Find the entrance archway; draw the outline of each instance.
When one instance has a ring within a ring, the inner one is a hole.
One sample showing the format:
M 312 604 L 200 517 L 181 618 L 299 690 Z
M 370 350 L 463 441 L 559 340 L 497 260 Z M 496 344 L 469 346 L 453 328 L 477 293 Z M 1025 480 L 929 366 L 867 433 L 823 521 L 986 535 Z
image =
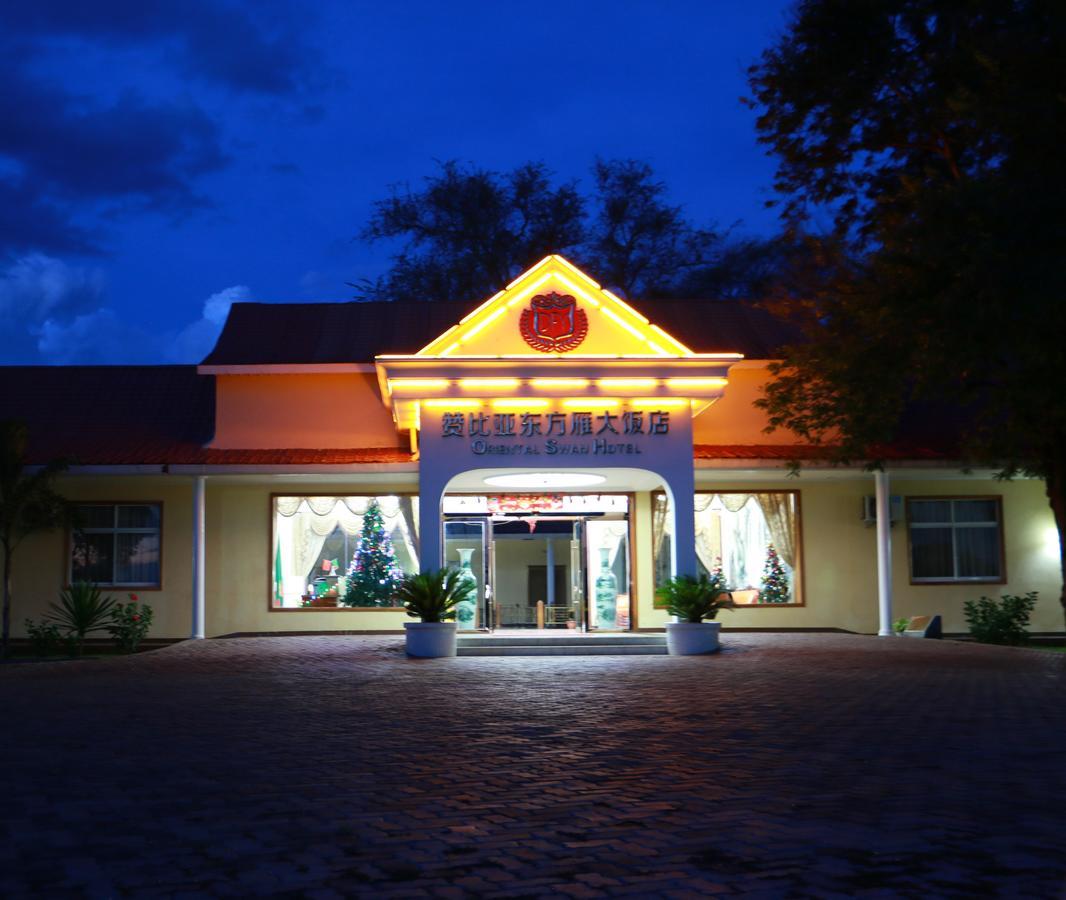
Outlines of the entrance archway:
M 583 491 L 561 489 L 550 493 L 575 497 L 594 488 L 597 496 L 627 495 L 661 489 L 668 495 L 675 539 L 671 545 L 671 573 L 675 575 L 695 575 L 697 567 L 695 544 L 695 521 L 692 502 L 678 502 L 678 498 L 691 498 L 695 491 L 690 441 L 682 456 L 683 463 L 656 470 L 626 466 L 599 466 L 556 468 L 509 467 L 450 470 L 448 453 L 423 453 L 420 474 L 420 502 L 419 506 L 422 568 L 435 568 L 445 563 L 445 497 L 454 495 L 487 496 L 501 491 L 487 480 L 504 475 L 528 476 L 575 473 L 597 476 L 602 481 Z M 521 489 L 513 488 L 510 494 L 522 494 Z M 575 579 L 575 569 L 571 565 L 570 578 Z M 541 485 L 540 494 L 551 488 Z M 584 535 L 579 533 L 577 541 L 584 541 Z M 487 533 L 481 540 L 491 540 Z M 571 530 L 570 541 L 576 540 Z M 627 514 L 636 512 L 628 507 Z
M 447 493 L 443 502 L 443 556 L 448 565 L 466 569 L 477 585 L 477 603 L 461 610 L 460 629 L 519 630 L 627 631 L 634 625 L 632 494 L 493 494 Z

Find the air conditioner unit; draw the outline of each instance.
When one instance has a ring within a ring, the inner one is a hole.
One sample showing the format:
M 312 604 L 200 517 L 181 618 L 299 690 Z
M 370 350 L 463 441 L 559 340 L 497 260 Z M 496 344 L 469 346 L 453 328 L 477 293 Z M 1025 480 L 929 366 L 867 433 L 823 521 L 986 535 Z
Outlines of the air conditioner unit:
M 863 522 L 868 528 L 876 525 L 876 498 L 872 495 L 865 495 L 863 499 Z M 897 495 L 889 497 L 889 521 L 892 526 L 903 517 L 903 497 Z

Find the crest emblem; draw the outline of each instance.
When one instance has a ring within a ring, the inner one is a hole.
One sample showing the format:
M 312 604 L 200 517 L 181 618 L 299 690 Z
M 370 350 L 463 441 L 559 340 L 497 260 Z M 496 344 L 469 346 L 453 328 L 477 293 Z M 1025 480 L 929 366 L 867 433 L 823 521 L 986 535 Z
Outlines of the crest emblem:
M 551 293 L 534 296 L 529 306 L 521 314 L 520 327 L 523 338 L 532 348 L 545 353 L 570 351 L 579 346 L 586 337 L 588 329 L 587 315 L 584 310 L 579 309 L 574 296 Z

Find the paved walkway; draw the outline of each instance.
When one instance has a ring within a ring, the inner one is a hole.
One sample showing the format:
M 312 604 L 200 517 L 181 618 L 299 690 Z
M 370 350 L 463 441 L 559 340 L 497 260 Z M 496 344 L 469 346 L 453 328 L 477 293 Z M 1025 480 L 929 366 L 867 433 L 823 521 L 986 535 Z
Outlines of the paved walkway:
M 286 896 L 462 897 L 614 896 L 1066 897 L 1066 654 L 841 635 L 726 635 L 727 651 L 710 658 L 639 657 L 405 660 L 397 638 L 332 637 L 255 638 L 185 643 L 130 659 L 5 666 L 0 671 L 0 896 Z

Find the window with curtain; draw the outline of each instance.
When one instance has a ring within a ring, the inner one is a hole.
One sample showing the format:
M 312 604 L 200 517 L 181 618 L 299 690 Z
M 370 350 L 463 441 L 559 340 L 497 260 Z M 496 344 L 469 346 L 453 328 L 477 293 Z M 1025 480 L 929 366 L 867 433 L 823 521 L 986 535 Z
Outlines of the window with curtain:
M 418 497 L 405 495 L 355 496 L 274 496 L 273 502 L 271 609 L 375 608 L 396 606 L 390 591 L 402 576 L 419 571 Z
M 907 510 L 911 579 L 913 583 L 968 582 L 1003 582 L 1001 498 L 967 498 L 907 498 Z
M 800 587 L 801 553 L 799 537 L 799 497 L 796 491 L 695 493 L 694 503 L 697 559 L 700 573 L 720 572 L 738 605 L 764 606 L 802 603 Z M 664 582 L 670 575 L 672 536 L 669 502 L 665 493 L 654 496 L 652 530 L 656 585 Z
M 75 525 L 71 534 L 70 582 L 87 581 L 106 586 L 152 588 L 161 585 L 160 555 L 162 508 L 158 503 L 102 504 L 78 504 L 72 509 Z

